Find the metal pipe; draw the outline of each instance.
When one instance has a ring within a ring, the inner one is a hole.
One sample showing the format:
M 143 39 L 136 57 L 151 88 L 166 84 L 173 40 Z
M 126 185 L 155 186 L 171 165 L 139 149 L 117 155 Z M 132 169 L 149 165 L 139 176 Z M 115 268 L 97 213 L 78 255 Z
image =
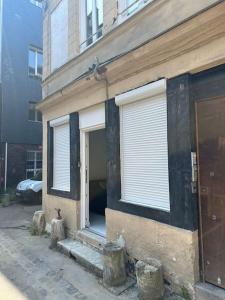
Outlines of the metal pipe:
M 7 165 L 8 157 L 8 144 L 6 141 L 5 146 L 5 171 L 4 186 L 4 190 L 6 193 L 7 185 L 7 171 L 8 163 Z

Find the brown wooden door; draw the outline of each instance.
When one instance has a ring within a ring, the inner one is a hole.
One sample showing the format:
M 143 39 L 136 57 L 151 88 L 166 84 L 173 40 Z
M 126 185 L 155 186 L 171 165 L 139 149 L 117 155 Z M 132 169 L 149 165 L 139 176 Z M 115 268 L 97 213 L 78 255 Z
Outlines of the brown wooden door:
M 219 286 L 225 288 L 225 97 L 221 97 L 213 99 L 201 101 L 196 104 L 198 153 L 199 173 L 199 185 L 200 207 L 201 230 L 202 250 L 202 262 L 203 266 L 204 280 Z

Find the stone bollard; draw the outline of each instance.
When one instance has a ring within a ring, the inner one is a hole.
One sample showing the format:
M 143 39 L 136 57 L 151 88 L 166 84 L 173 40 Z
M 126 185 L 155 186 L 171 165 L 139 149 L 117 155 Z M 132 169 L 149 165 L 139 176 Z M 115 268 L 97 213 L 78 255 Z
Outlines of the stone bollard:
M 136 273 L 138 289 L 138 295 L 140 300 L 162 300 L 164 295 L 164 286 L 163 277 L 162 266 L 159 260 L 153 259 L 149 258 L 146 263 L 142 261 L 138 261 L 136 264 Z
M 61 240 L 65 239 L 65 232 L 64 223 L 64 219 L 52 219 L 51 224 L 51 244 L 50 248 L 55 248 L 57 246 L 57 242 Z
M 108 286 L 118 286 L 123 285 L 126 281 L 126 272 L 125 265 L 124 252 L 124 248 L 119 245 L 115 243 L 110 242 L 105 245 L 103 249 L 104 259 L 103 279 L 103 283 Z
M 34 226 L 38 227 L 37 228 L 38 234 L 40 235 L 44 233 L 46 224 L 45 219 L 45 215 L 43 211 L 36 211 L 34 214 L 33 218 L 33 222 Z

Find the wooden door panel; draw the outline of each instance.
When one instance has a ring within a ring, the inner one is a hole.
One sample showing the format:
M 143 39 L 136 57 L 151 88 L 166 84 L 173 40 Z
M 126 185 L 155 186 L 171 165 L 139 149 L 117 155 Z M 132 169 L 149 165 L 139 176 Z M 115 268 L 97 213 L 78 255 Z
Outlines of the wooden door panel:
M 201 211 L 201 223 L 203 254 L 204 274 L 205 280 L 214 284 L 225 288 L 225 208 L 225 97 L 218 98 L 199 102 L 198 101 L 196 114 L 197 118 L 198 161 L 199 165 L 199 191 Z

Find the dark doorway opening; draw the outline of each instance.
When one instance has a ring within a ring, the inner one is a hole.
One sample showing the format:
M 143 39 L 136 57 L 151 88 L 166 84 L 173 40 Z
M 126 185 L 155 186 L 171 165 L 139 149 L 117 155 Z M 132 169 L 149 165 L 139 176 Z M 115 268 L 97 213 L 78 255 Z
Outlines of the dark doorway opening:
M 91 230 L 105 237 L 105 210 L 107 206 L 107 200 L 106 177 L 106 136 L 105 129 L 89 132 L 89 212 L 90 230 Z

